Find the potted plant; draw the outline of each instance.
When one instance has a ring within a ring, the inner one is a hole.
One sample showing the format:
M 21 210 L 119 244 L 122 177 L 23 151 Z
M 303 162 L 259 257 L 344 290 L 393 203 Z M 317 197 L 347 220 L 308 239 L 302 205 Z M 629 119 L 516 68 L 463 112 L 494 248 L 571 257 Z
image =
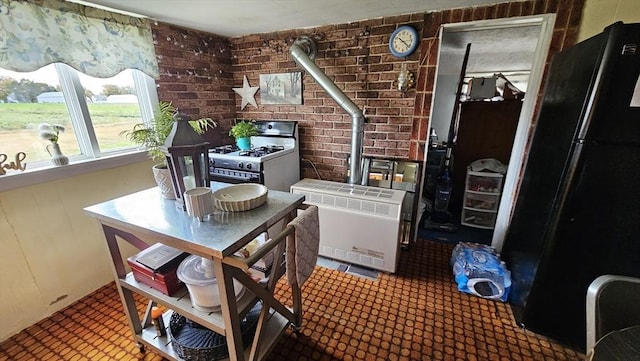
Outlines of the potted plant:
M 64 126 L 57 124 L 42 123 L 39 126 L 40 137 L 51 142 L 45 148 L 52 158 L 53 164 L 57 166 L 65 165 L 69 163 L 68 157 L 62 154 L 59 143 L 58 144 L 60 132 L 64 132 L 65 130 Z
M 174 116 L 176 112 L 176 108 L 169 102 L 160 102 L 154 118 L 149 124 L 141 123 L 135 124 L 131 130 L 127 130 L 120 133 L 135 143 L 146 148 L 150 158 L 158 163 L 153 166 L 154 177 L 164 197 L 170 199 L 175 199 L 175 195 L 171 179 L 171 175 L 167 165 L 165 155 L 161 149 L 175 122 Z M 217 123 L 213 120 L 209 118 L 202 118 L 188 122 L 198 134 L 202 134 L 211 127 L 216 127 Z
M 237 119 L 235 125 L 229 130 L 229 135 L 235 138 L 237 146 L 242 150 L 249 150 L 251 147 L 250 137 L 258 135 L 257 127 L 253 121 L 248 121 L 242 120 L 237 122 Z

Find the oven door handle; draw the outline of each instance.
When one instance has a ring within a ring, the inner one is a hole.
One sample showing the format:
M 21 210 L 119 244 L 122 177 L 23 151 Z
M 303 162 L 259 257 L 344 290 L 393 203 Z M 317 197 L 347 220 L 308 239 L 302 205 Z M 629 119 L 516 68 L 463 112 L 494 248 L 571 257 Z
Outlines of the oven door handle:
M 214 173 L 210 173 L 210 181 L 228 182 L 241 183 L 258 183 L 262 184 L 262 179 L 260 174 L 254 173 L 241 173 L 240 175 L 226 174 Z

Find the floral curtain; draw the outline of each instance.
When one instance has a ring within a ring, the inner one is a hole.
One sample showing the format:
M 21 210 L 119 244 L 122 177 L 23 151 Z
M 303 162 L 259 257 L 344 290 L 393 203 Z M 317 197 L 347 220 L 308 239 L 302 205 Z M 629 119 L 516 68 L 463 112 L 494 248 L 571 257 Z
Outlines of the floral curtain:
M 56 62 L 66 63 L 81 72 L 94 77 L 105 78 L 114 76 L 125 69 L 137 69 L 157 79 L 159 75 L 150 25 L 148 20 L 114 13 L 60 0 L 0 0 L 0 68 L 22 72 L 34 71 L 43 66 Z

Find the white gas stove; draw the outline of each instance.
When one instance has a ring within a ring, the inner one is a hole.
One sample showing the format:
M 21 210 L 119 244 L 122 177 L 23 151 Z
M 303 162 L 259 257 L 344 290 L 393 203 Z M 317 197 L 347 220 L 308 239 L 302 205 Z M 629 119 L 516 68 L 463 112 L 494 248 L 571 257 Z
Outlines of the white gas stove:
M 296 121 L 255 121 L 259 135 L 251 137 L 251 149 L 247 151 L 240 150 L 234 145 L 228 145 L 216 147 L 209 150 L 209 166 L 210 180 L 231 183 L 260 183 L 271 189 L 289 192 L 289 187 L 300 180 L 299 157 L 297 126 Z

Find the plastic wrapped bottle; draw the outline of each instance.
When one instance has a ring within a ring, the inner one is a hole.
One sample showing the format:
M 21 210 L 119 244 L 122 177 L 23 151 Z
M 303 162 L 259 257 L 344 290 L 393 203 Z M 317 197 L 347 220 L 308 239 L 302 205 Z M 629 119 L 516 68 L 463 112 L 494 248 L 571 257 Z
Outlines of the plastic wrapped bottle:
M 492 247 L 484 245 L 467 243 L 459 243 L 453 250 L 450 262 L 453 268 L 454 278 L 458 286 L 458 290 L 467 293 L 473 294 L 483 298 L 499 300 L 503 302 L 507 300 L 511 284 L 511 278 L 510 271 L 506 269 L 506 264 L 501 260 Z

